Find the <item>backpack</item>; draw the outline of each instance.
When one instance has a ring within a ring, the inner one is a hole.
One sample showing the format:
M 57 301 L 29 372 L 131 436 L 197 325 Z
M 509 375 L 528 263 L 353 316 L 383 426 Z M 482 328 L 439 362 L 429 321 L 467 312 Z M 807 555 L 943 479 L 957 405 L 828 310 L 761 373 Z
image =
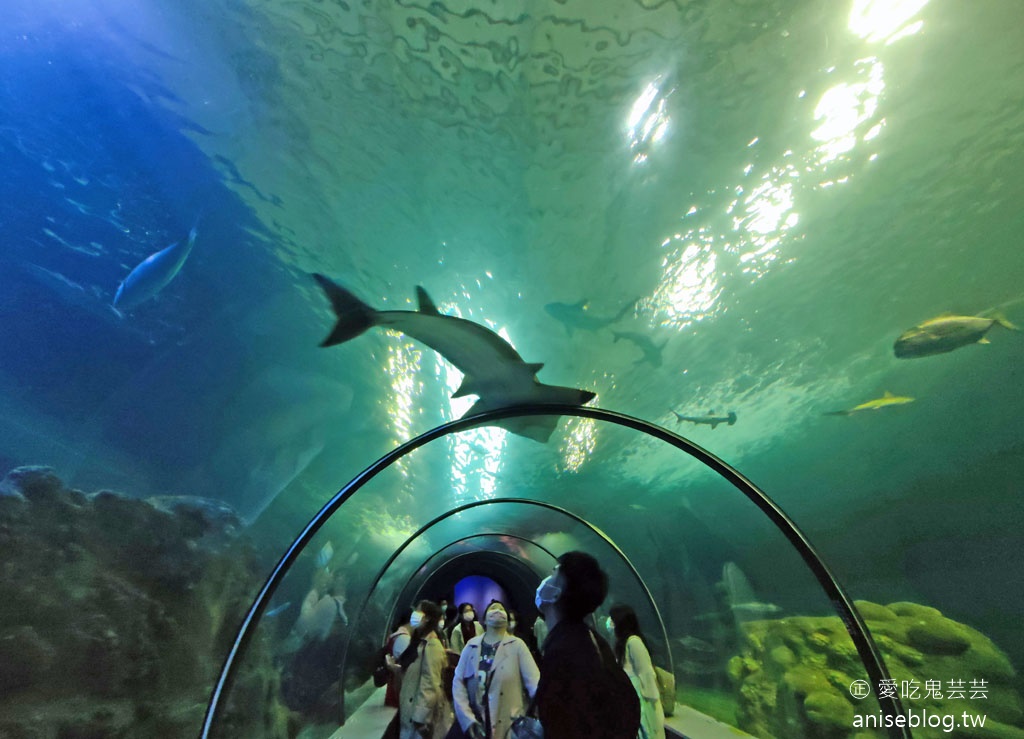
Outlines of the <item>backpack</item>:
M 641 723 L 641 708 L 639 698 L 627 674 L 617 662 L 609 645 L 591 629 L 591 639 L 600 654 L 602 664 L 600 670 L 589 678 L 590 688 L 587 695 L 588 703 L 588 713 L 592 714 L 594 727 L 601 727 L 590 735 L 607 739 L 637 739 Z

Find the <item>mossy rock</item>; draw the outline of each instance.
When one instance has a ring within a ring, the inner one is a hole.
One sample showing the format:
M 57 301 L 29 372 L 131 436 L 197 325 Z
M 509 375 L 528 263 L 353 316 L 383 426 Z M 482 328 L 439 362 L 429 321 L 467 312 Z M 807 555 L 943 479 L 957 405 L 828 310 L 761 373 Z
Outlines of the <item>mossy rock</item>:
M 926 654 L 945 655 L 961 655 L 970 648 L 970 640 L 959 625 L 946 619 L 940 620 L 928 620 L 920 621 L 908 629 L 907 637 L 911 646 Z
M 829 691 L 820 691 L 808 695 L 804 702 L 804 707 L 807 717 L 815 723 L 825 726 L 842 730 L 844 734 L 848 732 L 853 722 L 854 711 L 850 703 L 838 693 Z
M 916 619 L 929 619 L 943 618 L 942 612 L 934 608 L 910 602 L 898 602 L 887 605 L 887 608 L 898 616 Z
M 783 670 L 796 664 L 797 658 L 793 651 L 786 646 L 780 645 L 771 650 L 768 655 L 768 661 L 775 666 L 783 669 Z
M 855 705 L 847 695 L 852 681 L 866 678 L 859 654 L 839 617 L 796 617 L 747 625 L 749 637 L 740 653 L 729 662 L 738 693 L 737 716 L 740 728 L 759 736 L 802 736 L 820 739 L 861 739 L 865 731 L 851 725 Z M 937 714 L 984 713 L 999 733 L 989 732 L 979 736 L 1024 739 L 1016 728 L 1024 717 L 1024 702 L 1014 686 L 1016 677 L 1010 662 L 989 638 L 966 625 L 947 619 L 936 609 L 911 603 L 899 603 L 883 606 L 864 601 L 857 603 L 884 655 L 891 677 L 897 682 L 916 681 L 922 693 L 918 699 L 905 699 L 905 707 Z M 937 680 L 944 684 L 954 679 L 984 680 L 988 687 L 988 700 L 952 700 L 925 695 L 924 682 Z M 959 729 L 950 736 L 971 737 Z
M 858 612 L 865 621 L 884 622 L 890 622 L 898 620 L 898 615 L 893 610 L 887 607 L 867 601 L 859 600 L 854 603 Z

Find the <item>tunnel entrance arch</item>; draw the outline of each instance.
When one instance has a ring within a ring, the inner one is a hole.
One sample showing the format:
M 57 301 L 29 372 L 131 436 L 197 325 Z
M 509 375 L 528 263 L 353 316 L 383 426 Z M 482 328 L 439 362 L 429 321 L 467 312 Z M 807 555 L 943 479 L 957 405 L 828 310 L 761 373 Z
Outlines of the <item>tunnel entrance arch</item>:
M 591 407 L 543 405 L 497 409 L 443 424 L 401 445 L 383 456 L 358 475 L 329 500 L 301 531 L 276 564 L 243 620 L 235 639 L 225 658 L 221 672 L 212 692 L 204 719 L 201 737 L 209 737 L 216 722 L 223 699 L 229 690 L 240 659 L 245 652 L 257 624 L 279 584 L 305 547 L 330 518 L 362 487 L 401 458 L 441 437 L 513 418 L 550 415 L 591 419 L 638 432 L 682 451 L 740 492 L 783 536 L 813 576 L 841 621 L 872 684 L 878 685 L 891 680 L 882 657 L 854 603 L 795 522 L 768 496 L 737 470 L 710 452 L 671 431 L 634 417 L 612 411 Z M 886 718 L 887 732 L 892 739 L 912 737 L 899 698 L 881 691 L 877 697 L 879 707 Z

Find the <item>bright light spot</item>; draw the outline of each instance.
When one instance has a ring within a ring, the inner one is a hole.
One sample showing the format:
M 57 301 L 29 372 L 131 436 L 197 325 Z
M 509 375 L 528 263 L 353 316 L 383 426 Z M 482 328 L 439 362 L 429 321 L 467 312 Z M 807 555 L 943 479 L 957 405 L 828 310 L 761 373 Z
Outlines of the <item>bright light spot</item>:
M 903 38 L 916 34 L 923 28 L 924 22 L 919 20 L 903 29 L 890 37 L 886 41 L 886 47 Z
M 577 472 L 591 455 L 596 447 L 596 423 L 594 419 L 574 418 L 567 421 L 568 433 L 561 450 L 563 457 L 562 471 Z
M 861 67 L 867 64 L 866 81 L 854 83 L 840 83 L 825 92 L 815 109 L 814 118 L 822 123 L 810 134 L 812 138 L 823 143 L 815 149 L 819 156 L 817 164 L 824 164 L 835 160 L 856 146 L 856 129 L 874 116 L 877 110 L 879 97 L 885 88 L 883 66 L 875 57 L 856 62 Z
M 507 431 L 495 426 L 485 426 L 465 431 L 449 437 L 452 465 L 450 473 L 452 495 L 455 502 L 470 499 L 475 500 L 494 497 L 497 486 L 497 478 L 502 465 L 502 454 L 507 443 Z M 478 399 L 475 395 L 454 398 L 450 396 L 457 391 L 463 380 L 463 374 L 439 354 L 436 357 L 436 373 L 446 388 L 449 396 L 446 420 L 460 418 L 467 413 Z M 447 304 L 440 308 L 442 313 L 463 317 L 457 306 Z M 511 344 L 507 331 L 502 327 L 495 331 Z
M 767 265 L 779 258 L 778 246 L 784 234 L 799 223 L 799 215 L 794 211 L 793 184 L 792 180 L 797 171 L 791 164 L 781 168 L 775 167 L 762 177 L 763 182 L 751 192 L 744 202 L 744 215 L 733 218 L 733 227 L 735 231 L 744 230 L 747 237 L 735 247 L 740 250 L 749 244 L 750 248 L 740 254 L 739 261 L 746 266 L 744 271 L 763 274 Z
M 754 137 L 747 145 L 748 148 L 753 146 L 759 141 L 759 137 Z
M 885 122 L 884 119 L 874 126 L 864 135 L 863 140 L 868 141 L 873 139 L 879 135 L 882 129 Z
M 683 243 L 664 258 L 662 265 L 663 276 L 653 294 L 644 304 L 651 312 L 660 325 L 681 329 L 706 317 L 714 306 L 721 292 L 716 276 L 716 255 L 712 248 L 713 238 L 702 232 L 692 230 L 684 235 L 675 235 L 675 241 Z
M 688 210 L 686 214 L 687 216 L 695 214 L 697 211 L 697 207 L 695 206 L 691 206 L 689 210 Z
M 674 88 L 659 99 L 661 76 L 647 84 L 640 96 L 634 102 L 627 120 L 627 136 L 631 149 L 638 150 L 634 157 L 634 162 L 639 164 L 645 162 L 650 155 L 649 146 L 656 144 L 664 138 L 668 131 L 670 120 L 667 110 L 667 98 L 674 92 Z
M 927 4 L 929 0 L 854 0 L 848 23 L 849 30 L 870 42 L 876 42 L 887 39 L 889 43 L 909 34 L 902 26 L 909 21 Z M 909 33 L 914 33 L 921 28 L 916 22 L 915 25 L 919 26 Z
M 412 437 L 412 413 L 416 398 L 422 393 L 423 385 L 417 378 L 421 363 L 422 354 L 412 343 L 403 340 L 387 346 L 386 372 L 391 378 L 392 393 L 388 402 L 387 416 L 392 420 L 396 444 L 403 443 Z M 404 477 L 408 477 L 406 457 L 396 462 L 396 467 Z M 402 334 L 388 330 L 388 334 L 403 339 Z

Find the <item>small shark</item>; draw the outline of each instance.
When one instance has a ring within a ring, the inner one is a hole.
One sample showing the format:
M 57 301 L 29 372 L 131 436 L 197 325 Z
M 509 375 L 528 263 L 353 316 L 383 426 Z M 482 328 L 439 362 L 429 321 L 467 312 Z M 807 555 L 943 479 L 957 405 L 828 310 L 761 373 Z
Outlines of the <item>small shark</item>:
M 760 616 L 778 613 L 783 610 L 780 606 L 770 603 L 765 603 L 753 601 L 749 602 L 731 604 L 730 607 L 732 611 L 741 613 L 752 616 Z
M 654 367 L 660 367 L 662 363 L 662 351 L 667 344 L 667 340 L 658 346 L 647 336 L 641 333 L 625 331 L 624 332 L 612 331 L 614 338 L 613 343 L 618 342 L 620 338 L 630 342 L 639 348 L 643 353 L 643 357 L 635 362 L 636 365 L 646 361 Z
M 896 396 L 887 390 L 882 397 L 870 400 L 846 410 L 827 412 L 823 415 L 847 416 L 857 412 L 871 410 L 878 410 L 883 408 L 892 406 L 903 405 L 914 402 L 915 398 L 904 396 Z
M 550 315 L 565 326 L 567 334 L 571 336 L 576 328 L 577 329 L 595 332 L 622 319 L 631 308 L 636 304 L 637 300 L 633 300 L 627 304 L 613 317 L 601 317 L 595 316 L 588 311 L 588 299 L 583 299 L 577 303 L 571 304 L 555 302 L 545 305 L 544 310 Z
M 525 362 L 510 344 L 494 332 L 476 323 L 458 317 L 441 315 L 423 287 L 417 287 L 418 311 L 377 311 L 344 288 L 323 275 L 313 274 L 314 278 L 326 294 L 338 319 L 330 334 L 319 346 L 324 347 L 342 343 L 358 336 L 374 325 L 398 331 L 426 345 L 443 356 L 464 374 L 464 379 L 452 398 L 474 394 L 480 397 L 467 413 L 471 415 L 493 409 L 530 404 L 584 405 L 596 396 L 593 391 L 541 384 L 535 376 L 544 364 Z M 534 416 L 501 420 L 497 425 L 511 432 L 543 443 L 549 439 L 559 420 L 559 416 Z
M 737 417 L 734 412 L 729 412 L 727 416 L 715 416 L 713 410 L 710 410 L 706 416 L 686 416 L 678 413 L 670 408 L 669 410 L 677 417 L 678 422 L 689 422 L 698 425 L 702 424 L 711 426 L 713 431 L 719 423 L 726 423 L 731 426 L 735 424 Z
M 709 643 L 691 635 L 674 640 L 679 643 L 685 650 L 696 652 L 712 653 L 716 651 L 714 647 Z
M 1018 327 L 1008 321 L 1002 313 L 994 310 L 990 315 L 960 316 L 947 313 L 928 320 L 902 333 L 894 343 L 894 353 L 897 358 L 914 358 L 949 352 L 961 347 L 976 343 L 985 344 L 990 343 L 985 335 L 996 324 L 1010 330 L 1019 331 Z
M 194 224 L 185 242 L 177 242 L 151 255 L 133 269 L 119 286 L 113 302 L 113 307 L 119 311 L 130 310 L 159 293 L 179 272 L 193 248 L 197 235 L 197 228 Z

